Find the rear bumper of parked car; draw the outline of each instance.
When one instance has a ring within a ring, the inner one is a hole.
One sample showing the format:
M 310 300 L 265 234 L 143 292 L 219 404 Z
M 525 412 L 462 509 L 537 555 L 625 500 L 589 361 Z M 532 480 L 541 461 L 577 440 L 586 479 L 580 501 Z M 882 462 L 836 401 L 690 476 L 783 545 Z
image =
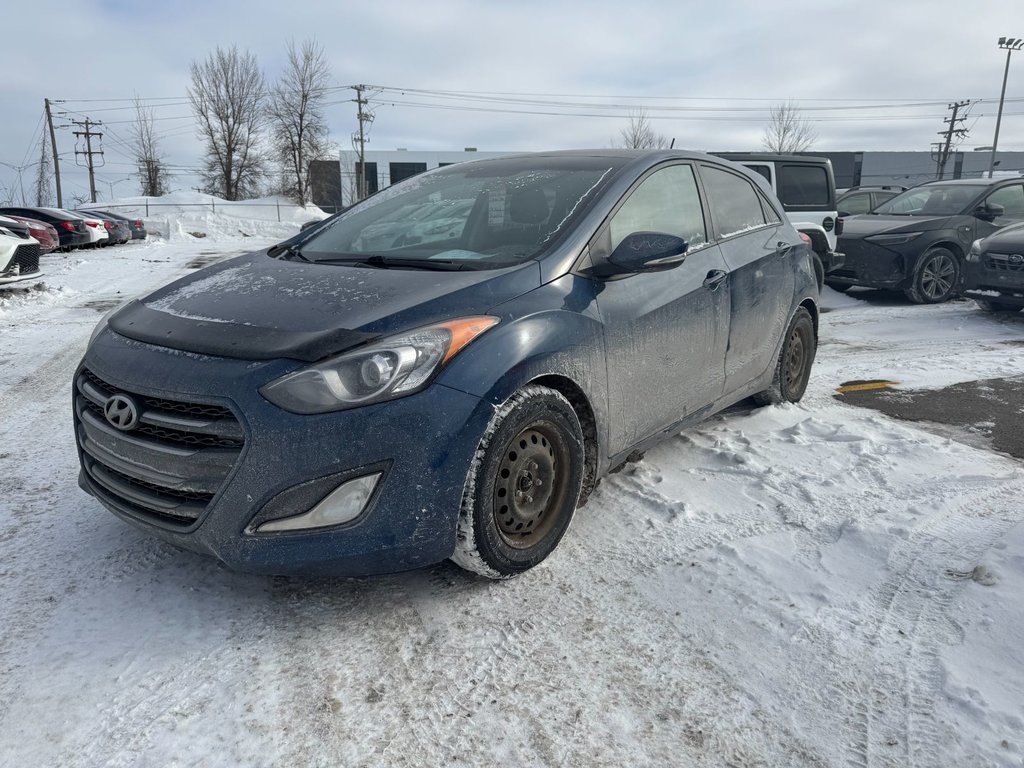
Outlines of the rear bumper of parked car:
M 995 301 L 1008 304 L 1018 304 L 1024 308 L 1024 262 L 1013 263 L 1009 254 L 985 253 L 975 262 L 968 261 L 963 265 L 961 287 L 962 294 L 969 298 Z
M 421 393 L 387 403 L 314 416 L 292 415 L 263 399 L 257 388 L 296 366 L 292 361 L 261 363 L 204 356 L 201 381 L 196 376 L 196 356 L 130 341 L 106 329 L 91 345 L 76 376 L 74 403 L 76 432 L 81 463 L 80 485 L 117 516 L 175 545 L 211 555 L 240 570 L 269 573 L 326 572 L 345 576 L 399 571 L 423 566 L 448 558 L 454 549 L 456 524 L 470 462 L 494 409 L 486 401 L 436 383 Z M 362 513 L 354 521 L 337 527 L 283 533 L 253 533 L 263 522 L 306 512 L 348 479 L 378 473 L 382 474 Z M 126 393 L 148 417 L 129 433 L 116 430 L 103 417 L 103 398 Z M 225 431 L 216 439 L 183 434 L 171 426 L 175 417 L 212 419 Z M 145 420 L 164 419 L 163 428 L 152 428 Z
M 844 284 L 882 288 L 893 288 L 900 287 L 907 277 L 906 261 L 902 254 L 862 239 L 847 239 L 840 237 L 837 246 L 843 257 L 842 263 L 831 270 L 826 269 L 828 281 Z

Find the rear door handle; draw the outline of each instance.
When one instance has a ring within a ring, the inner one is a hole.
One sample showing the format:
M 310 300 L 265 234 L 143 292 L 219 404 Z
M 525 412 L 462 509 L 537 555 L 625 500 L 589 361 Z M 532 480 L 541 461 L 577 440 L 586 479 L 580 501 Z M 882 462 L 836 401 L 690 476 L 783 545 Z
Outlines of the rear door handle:
M 727 276 L 727 272 L 720 270 L 712 270 L 707 273 L 703 285 L 711 290 L 716 290 L 723 282 Z

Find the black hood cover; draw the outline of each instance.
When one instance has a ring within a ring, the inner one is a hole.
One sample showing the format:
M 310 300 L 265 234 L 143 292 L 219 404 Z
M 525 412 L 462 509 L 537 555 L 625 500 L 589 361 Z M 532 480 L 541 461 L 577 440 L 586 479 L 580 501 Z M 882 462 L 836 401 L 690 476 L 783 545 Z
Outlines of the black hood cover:
M 129 304 L 109 318 L 110 329 L 131 339 L 190 352 L 251 360 L 288 358 L 311 362 L 356 346 L 382 335 L 460 316 L 480 314 L 539 285 L 539 267 L 532 261 L 507 270 L 431 271 L 314 264 L 274 259 L 262 252 L 239 257 L 194 273 Z

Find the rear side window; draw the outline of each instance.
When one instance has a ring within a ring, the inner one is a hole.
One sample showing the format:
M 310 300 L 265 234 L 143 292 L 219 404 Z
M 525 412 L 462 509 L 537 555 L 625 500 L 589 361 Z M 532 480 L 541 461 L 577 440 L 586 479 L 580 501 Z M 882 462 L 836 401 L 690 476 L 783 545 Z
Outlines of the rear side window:
M 744 164 L 748 169 L 757 173 L 764 177 L 770 184 L 772 180 L 770 168 L 766 165 L 748 164 Z
M 838 207 L 842 212 L 852 215 L 867 213 L 872 208 L 871 193 L 861 193 L 848 196 L 838 203 Z
M 820 206 L 829 204 L 829 186 L 828 175 L 825 168 L 820 166 L 796 165 L 782 165 L 779 171 L 778 194 L 783 205 L 798 208 L 804 206 Z
M 711 213 L 718 236 L 723 238 L 765 225 L 766 221 L 758 195 L 751 182 L 736 174 L 708 166 L 702 166 L 701 173 L 708 196 Z

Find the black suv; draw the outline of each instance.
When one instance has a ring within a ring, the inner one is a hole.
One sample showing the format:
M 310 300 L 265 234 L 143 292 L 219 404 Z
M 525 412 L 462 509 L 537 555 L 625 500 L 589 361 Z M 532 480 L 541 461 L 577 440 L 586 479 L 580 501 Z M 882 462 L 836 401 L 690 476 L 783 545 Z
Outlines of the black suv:
M 906 186 L 867 186 L 850 188 L 842 192 L 837 199 L 838 213 L 840 217 L 863 214 L 869 212 L 879 205 L 907 189 Z
M 1024 221 L 1024 178 L 1008 179 L 969 179 L 929 182 L 908 190 L 883 203 L 870 213 L 845 219 L 838 247 L 846 255 L 843 268 L 828 274 L 826 282 L 835 289 L 844 290 L 852 285 L 903 290 L 911 301 L 918 303 L 935 303 L 947 301 L 958 293 L 963 260 L 974 240 L 989 236 L 1005 226 Z

